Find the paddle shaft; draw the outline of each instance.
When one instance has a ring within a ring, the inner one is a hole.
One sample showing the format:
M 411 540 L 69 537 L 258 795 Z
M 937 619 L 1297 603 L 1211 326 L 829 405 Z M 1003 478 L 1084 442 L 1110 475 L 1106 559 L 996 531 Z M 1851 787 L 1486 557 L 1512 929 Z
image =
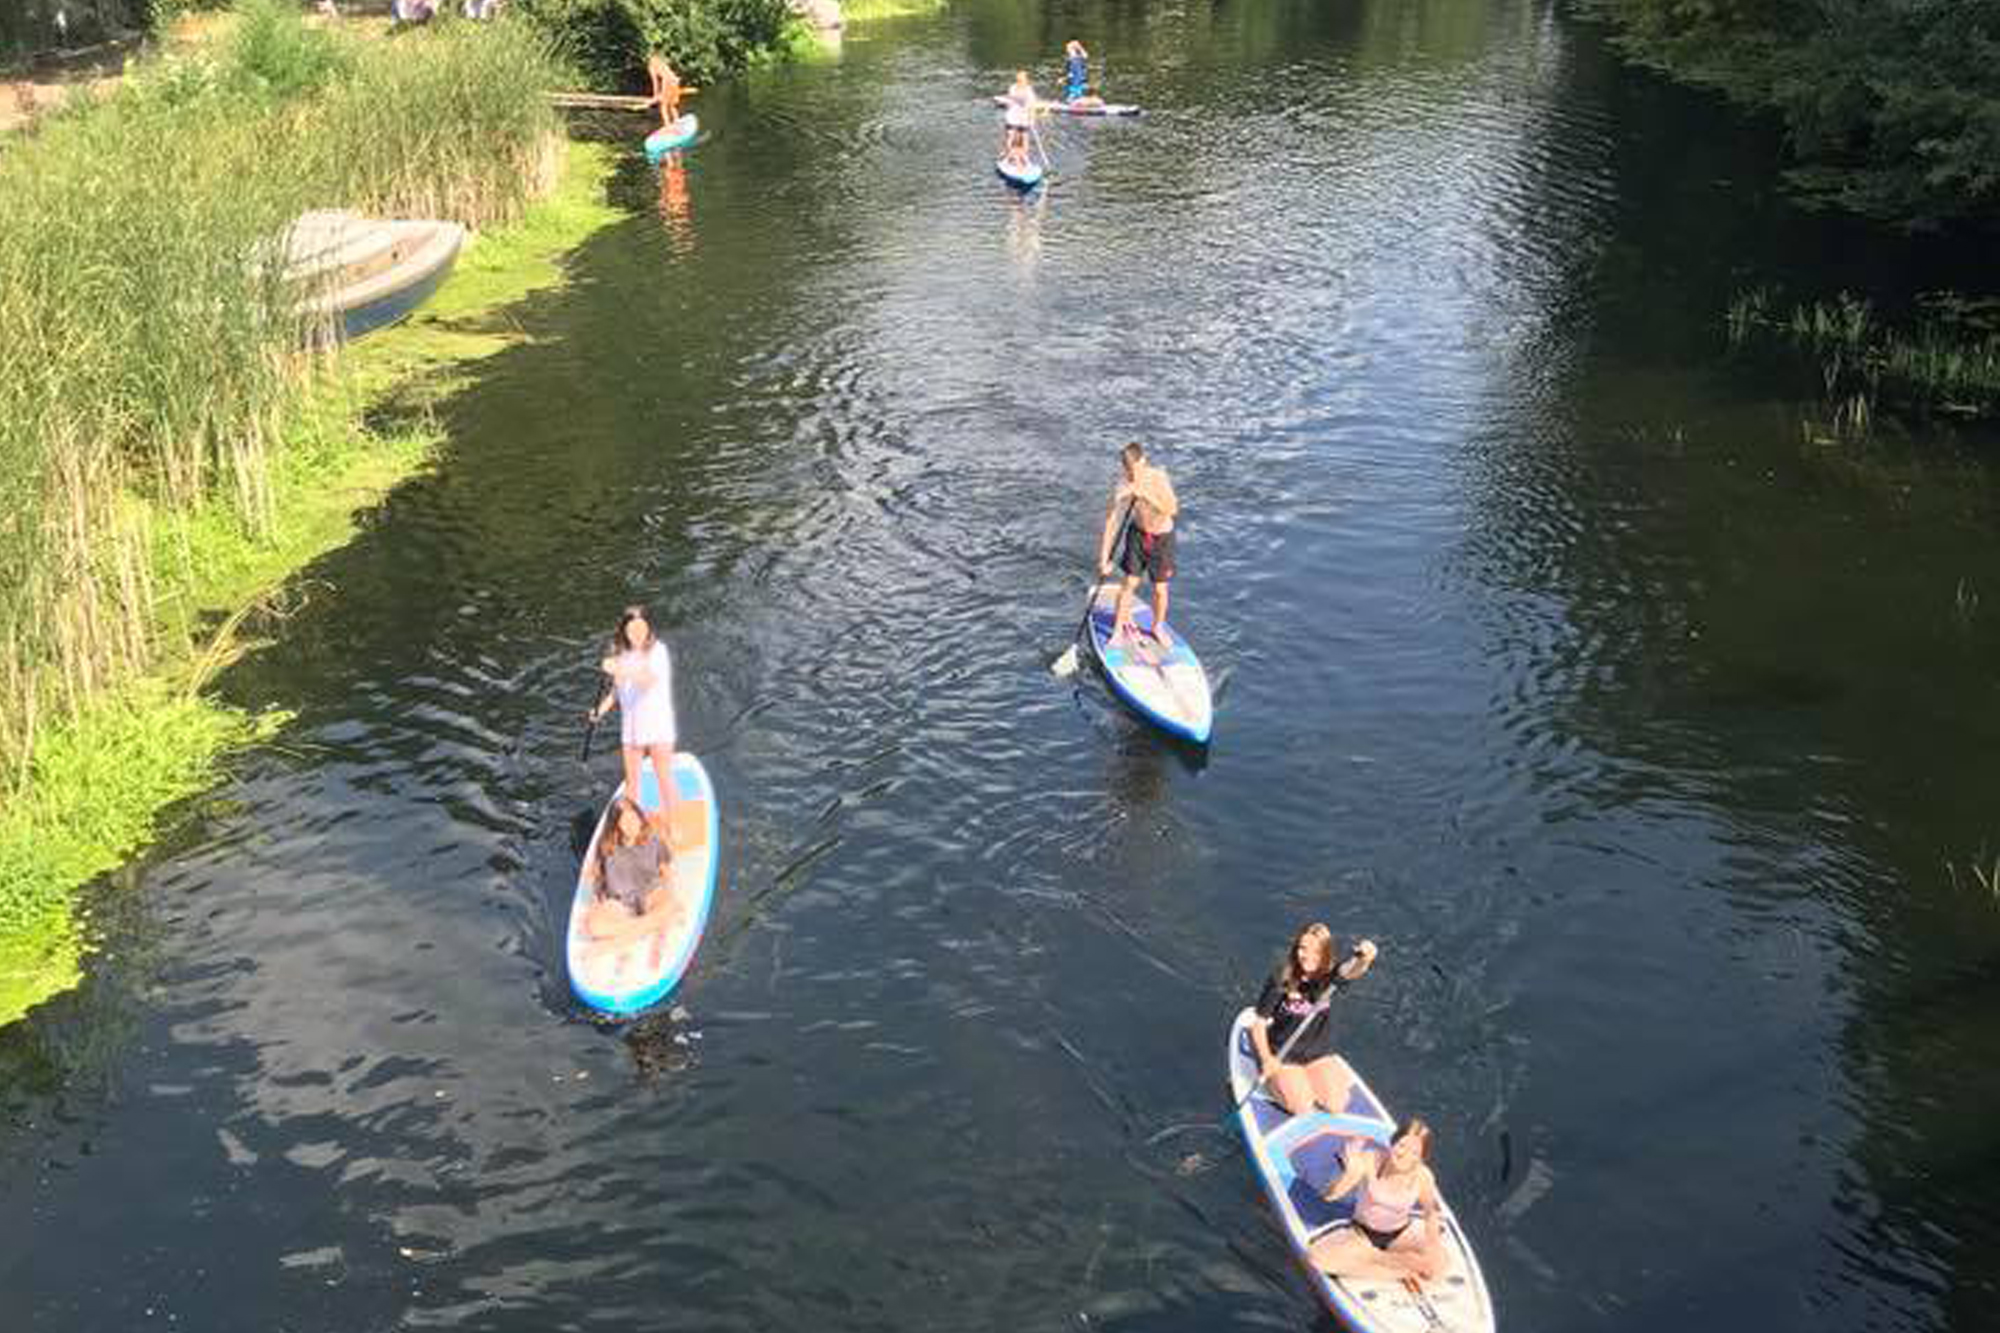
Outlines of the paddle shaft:
M 1300 1022 L 1289 1038 L 1284 1042 L 1274 1058 L 1273 1065 L 1281 1065 L 1293 1047 L 1317 1019 L 1325 1015 L 1330 1009 L 1334 996 L 1339 993 L 1339 987 L 1330 983 L 1328 994 Z M 1260 1072 L 1259 1076 L 1243 1096 L 1236 1101 L 1231 1113 L 1238 1112 L 1268 1079 L 1268 1073 Z

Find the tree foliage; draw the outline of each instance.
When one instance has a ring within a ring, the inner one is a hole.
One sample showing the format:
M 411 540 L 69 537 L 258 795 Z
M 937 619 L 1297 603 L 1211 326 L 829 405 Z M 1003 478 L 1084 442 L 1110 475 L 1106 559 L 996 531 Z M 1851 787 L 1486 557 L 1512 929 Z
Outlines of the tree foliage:
M 786 0 L 513 0 L 512 8 L 546 31 L 557 43 L 563 54 L 599 88 L 634 87 L 642 80 L 646 55 L 654 49 L 663 52 L 684 80 L 699 84 L 746 65 L 778 45 L 791 16 Z
M 1811 198 L 1910 225 L 2000 217 L 2000 0 L 1584 0 L 1588 8 L 1614 22 L 1628 50 L 1680 77 L 1717 87 L 1746 102 L 1770 108 L 1781 117 L 1798 164 L 1793 177 Z

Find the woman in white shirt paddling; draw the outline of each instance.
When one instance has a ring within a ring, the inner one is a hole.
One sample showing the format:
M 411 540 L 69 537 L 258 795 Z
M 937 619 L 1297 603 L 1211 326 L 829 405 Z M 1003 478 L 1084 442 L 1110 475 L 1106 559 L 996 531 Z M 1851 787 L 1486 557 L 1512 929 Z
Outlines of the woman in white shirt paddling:
M 650 814 L 667 848 L 671 853 L 673 796 L 672 769 L 676 732 L 671 663 L 665 643 L 655 636 L 644 608 L 636 605 L 624 609 L 608 654 L 599 665 L 610 680 L 606 693 L 589 714 L 593 723 L 604 716 L 615 703 L 621 713 L 621 742 L 625 795 L 636 803 L 641 793 L 641 765 L 649 757 L 660 789 L 658 805 Z

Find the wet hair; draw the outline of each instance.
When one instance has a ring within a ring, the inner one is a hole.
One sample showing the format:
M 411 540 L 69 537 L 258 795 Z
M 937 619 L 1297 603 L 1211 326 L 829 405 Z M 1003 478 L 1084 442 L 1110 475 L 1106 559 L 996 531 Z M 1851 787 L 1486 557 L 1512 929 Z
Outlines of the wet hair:
M 1144 459 L 1145 453 L 1143 445 L 1135 440 L 1124 445 L 1121 450 L 1121 457 L 1125 462 L 1135 464 Z
M 657 636 L 653 633 L 651 618 L 643 605 L 632 604 L 624 608 L 617 623 L 612 642 L 612 652 L 614 656 L 631 648 L 626 639 L 626 629 L 633 620 L 645 621 L 647 628 L 647 642 L 639 646 L 642 650 L 650 647 Z
M 1406 1138 L 1416 1136 L 1418 1143 L 1419 1160 L 1426 1162 L 1434 1139 L 1434 1133 L 1431 1126 L 1422 1117 L 1412 1116 L 1402 1121 L 1389 1140 L 1389 1147 L 1392 1151 L 1395 1146 Z
M 1295 989 L 1308 980 L 1330 979 L 1338 965 L 1346 959 L 1340 939 L 1322 922 L 1312 922 L 1303 927 L 1296 933 L 1287 949 L 1280 970 L 1280 982 L 1288 989 Z M 1301 946 L 1310 938 L 1322 938 L 1326 941 L 1327 965 L 1325 972 L 1309 978 L 1300 970 L 1299 957 Z

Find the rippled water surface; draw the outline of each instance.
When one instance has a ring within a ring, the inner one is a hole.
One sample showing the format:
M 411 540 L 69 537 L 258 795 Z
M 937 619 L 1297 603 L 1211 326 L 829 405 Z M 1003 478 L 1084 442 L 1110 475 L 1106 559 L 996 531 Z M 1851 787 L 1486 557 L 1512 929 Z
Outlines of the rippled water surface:
M 440 406 L 448 452 L 299 583 L 303 607 L 225 682 L 232 698 L 295 707 L 298 720 L 98 895 L 107 948 L 92 982 L 0 1040 L 0 1299 L 9 1329 L 1003 1329 L 1309 1327 L 1320 1321 L 1221 1115 L 1224 1029 L 1294 926 L 1316 916 L 1382 940 L 1385 960 L 1340 1017 L 1343 1046 L 1392 1104 L 1438 1123 L 1443 1179 L 1483 1257 L 1504 1329 L 1991 1328 L 2000 1244 L 2000 902 L 1993 897 L 2000 593 L 1992 480 L 1952 438 L 1898 433 L 1840 450 L 1811 443 L 1811 407 L 1722 350 L 1722 306 L 1753 280 L 1823 289 L 1950 281 L 1943 256 L 1800 218 L 1768 190 L 1769 150 L 1721 111 L 1616 67 L 1593 35 L 1532 0 L 1294 0 L 1157 6 L 971 2 L 934 17 L 854 29 L 841 58 L 704 92 L 705 141 L 663 180 L 633 155 L 614 187 L 631 214 L 573 255 L 573 282 L 507 314 L 531 335 Z M 633 598 L 652 602 L 678 656 L 682 725 L 724 800 L 725 882 L 708 938 L 672 1013 L 601 1031 L 568 1002 L 560 949 L 579 836 L 617 766 L 576 752 L 607 618 Z M 1044 669 L 1073 624 L 1118 441 L 1141 437 L 1172 467 L 1187 508 L 1174 614 L 1219 681 L 1217 742 L 1204 758 L 1147 733 L 1088 674 L 1064 684 Z M 992 177 L 992 90 L 1076 32 L 1143 121 L 1050 126 L 1053 184 L 1023 201 Z

